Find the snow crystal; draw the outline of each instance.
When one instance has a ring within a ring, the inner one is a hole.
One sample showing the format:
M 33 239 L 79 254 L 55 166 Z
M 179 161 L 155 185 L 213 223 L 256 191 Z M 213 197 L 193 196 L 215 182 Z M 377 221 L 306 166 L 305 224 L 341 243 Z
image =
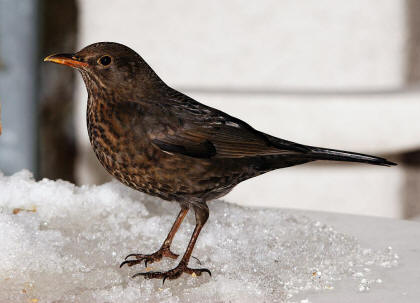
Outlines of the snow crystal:
M 345 279 L 350 281 L 355 293 L 368 291 L 378 283 L 384 283 L 377 272 L 398 265 L 398 256 L 390 247 L 380 251 L 360 247 L 357 240 L 351 236 L 337 232 L 334 228 L 304 216 L 286 210 L 246 208 L 218 201 L 210 202 L 210 217 L 200 236 L 193 254 L 202 262 L 191 258 L 190 267 L 205 267 L 211 269 L 212 277 L 205 274 L 199 277 L 184 275 L 176 280 L 167 280 L 163 286 L 161 280 L 146 280 L 142 277 L 130 278 L 134 274 L 141 271 L 170 269 L 177 264 L 175 260 L 165 260 L 146 269 L 141 265 L 119 268 L 119 264 L 127 254 L 135 252 L 150 253 L 158 249 L 170 228 L 179 209 L 176 203 L 168 203 L 132 190 L 115 181 L 99 186 L 86 186 L 78 187 L 68 182 L 45 180 L 35 182 L 29 172 L 23 171 L 9 177 L 0 176 L 0 260 L 0 302 L 74 302 L 148 302 L 264 302 L 310 302 L 310 291 L 332 291 L 337 281 Z M 190 213 L 174 239 L 172 250 L 182 255 L 194 227 L 194 216 Z

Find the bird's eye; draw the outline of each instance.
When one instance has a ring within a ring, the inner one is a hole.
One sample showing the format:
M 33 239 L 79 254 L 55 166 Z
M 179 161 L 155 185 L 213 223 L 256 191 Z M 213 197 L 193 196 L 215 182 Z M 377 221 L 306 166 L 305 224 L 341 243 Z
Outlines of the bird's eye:
M 98 60 L 101 65 L 106 66 L 110 64 L 112 60 L 110 56 L 106 55 L 104 56 L 103 56 Z

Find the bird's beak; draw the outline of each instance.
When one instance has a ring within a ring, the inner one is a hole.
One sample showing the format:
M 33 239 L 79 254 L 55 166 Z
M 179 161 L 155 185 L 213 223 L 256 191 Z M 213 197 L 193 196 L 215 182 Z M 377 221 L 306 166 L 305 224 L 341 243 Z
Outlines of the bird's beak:
M 69 66 L 75 68 L 82 68 L 88 66 L 88 63 L 80 61 L 78 57 L 77 57 L 73 54 L 56 54 L 48 56 L 43 60 L 52 62 Z

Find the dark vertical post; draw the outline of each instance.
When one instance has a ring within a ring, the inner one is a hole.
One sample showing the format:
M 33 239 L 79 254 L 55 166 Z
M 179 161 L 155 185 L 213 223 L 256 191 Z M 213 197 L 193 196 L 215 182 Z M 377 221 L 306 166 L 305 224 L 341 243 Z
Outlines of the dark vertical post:
M 76 155 L 74 108 L 75 77 L 80 76 L 73 70 L 54 64 L 41 63 L 40 68 L 41 79 L 40 92 L 40 110 L 39 127 L 40 131 L 39 142 L 39 176 L 51 179 L 62 179 L 73 182 L 75 181 L 74 175 Z M 42 22 L 41 29 L 42 35 L 40 50 L 42 57 L 59 52 L 73 52 L 77 50 L 78 14 L 77 0 L 58 1 L 54 0 L 43 0 L 41 6 Z
M 406 0 L 406 24 L 408 32 L 406 44 L 407 51 L 406 58 L 406 84 L 410 86 L 419 86 L 420 82 L 420 1 L 414 0 Z
M 406 44 L 406 86 L 417 89 L 418 90 L 420 86 L 420 1 L 416 0 L 408 0 L 405 2 L 406 8 L 406 25 L 408 32 Z M 419 196 L 420 192 L 419 188 L 420 176 L 420 147 L 415 150 L 412 150 L 401 155 L 401 161 L 406 166 L 404 170 L 405 174 L 405 183 L 402 190 L 404 219 L 415 217 L 420 215 L 420 205 Z

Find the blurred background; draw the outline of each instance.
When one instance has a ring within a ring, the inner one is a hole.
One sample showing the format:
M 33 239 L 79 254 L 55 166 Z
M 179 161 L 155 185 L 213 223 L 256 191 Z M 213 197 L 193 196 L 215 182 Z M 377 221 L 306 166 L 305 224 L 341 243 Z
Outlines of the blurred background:
M 238 1 L 230 0 L 202 1 L 182 0 L 162 1 L 128 0 L 110 1 L 88 0 L 0 0 L 0 94 L 3 130 L 0 140 L 0 170 L 8 175 L 25 168 L 34 172 L 37 178 L 63 179 L 80 184 L 100 184 L 110 179 L 93 154 L 87 137 L 85 111 L 87 95 L 80 76 L 68 67 L 43 63 L 42 59 L 51 53 L 76 51 L 89 44 L 100 41 L 117 41 L 135 49 L 168 84 L 201 102 L 243 119 L 259 130 L 300 143 L 373 154 L 398 162 L 399 166 L 391 168 L 321 162 L 280 170 L 243 182 L 224 199 L 242 205 L 296 208 L 420 220 L 420 31 L 420 0 L 363 0 L 345 1 L 323 0 L 306 1 L 286 0 Z

